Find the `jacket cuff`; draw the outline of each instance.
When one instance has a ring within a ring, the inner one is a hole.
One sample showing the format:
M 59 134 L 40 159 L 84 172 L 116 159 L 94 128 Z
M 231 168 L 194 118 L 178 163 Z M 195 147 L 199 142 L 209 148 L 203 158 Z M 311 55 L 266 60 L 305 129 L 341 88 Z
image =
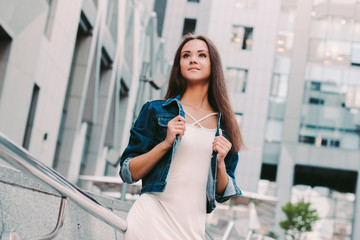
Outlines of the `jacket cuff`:
M 120 175 L 123 181 L 130 184 L 135 182 L 137 181 L 133 181 L 131 172 L 129 168 L 130 160 L 131 162 L 132 157 L 129 157 L 125 159 L 123 163 L 120 171 Z
M 242 195 L 241 190 L 237 188 L 235 181 L 235 180 L 228 175 L 228 183 L 226 187 L 222 196 L 218 195 L 216 198 L 216 200 L 220 203 L 224 202 L 231 198 L 231 197 L 236 196 Z
M 233 180 L 228 174 L 228 183 L 226 188 L 224 192 L 222 197 L 230 197 L 236 195 L 236 192 L 235 187 L 233 181 Z

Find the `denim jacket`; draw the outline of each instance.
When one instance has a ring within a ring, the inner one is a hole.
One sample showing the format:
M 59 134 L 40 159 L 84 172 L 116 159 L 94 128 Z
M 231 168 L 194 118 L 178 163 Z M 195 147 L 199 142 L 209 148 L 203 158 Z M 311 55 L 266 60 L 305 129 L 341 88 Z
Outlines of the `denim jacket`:
M 129 164 L 132 158 L 145 153 L 149 151 L 166 138 L 167 130 L 167 125 L 169 121 L 178 115 L 185 117 L 185 113 L 181 104 L 180 95 L 175 98 L 171 98 L 166 100 L 154 100 L 144 104 L 136 121 L 130 132 L 131 133 L 128 145 L 124 151 L 120 159 L 120 175 L 123 181 L 127 183 L 134 183 L 129 166 Z M 216 184 L 217 154 L 215 151 L 212 152 L 211 163 L 208 176 L 206 193 L 207 197 L 207 214 L 216 208 L 215 200 L 221 203 L 226 201 L 233 196 L 242 194 L 240 190 L 236 185 L 234 173 L 238 160 L 238 153 L 230 150 L 225 159 L 226 170 L 228 175 L 228 184 L 222 196 L 217 195 L 215 189 Z M 142 178 L 142 188 L 140 194 L 148 192 L 161 192 L 165 190 L 166 184 L 166 180 L 170 167 L 172 159 L 182 138 L 176 138 L 173 145 L 172 149 L 167 152 L 158 162 L 155 166 L 147 175 Z M 221 112 L 218 118 L 216 136 L 219 135 Z

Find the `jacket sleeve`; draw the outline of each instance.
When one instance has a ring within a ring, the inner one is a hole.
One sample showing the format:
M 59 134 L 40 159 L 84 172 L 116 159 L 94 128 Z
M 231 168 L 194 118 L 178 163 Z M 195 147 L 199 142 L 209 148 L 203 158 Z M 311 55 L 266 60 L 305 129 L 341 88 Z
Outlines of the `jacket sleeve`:
M 134 183 L 129 166 L 130 162 L 132 158 L 138 156 L 147 152 L 151 150 L 155 145 L 153 134 L 155 128 L 150 106 L 150 102 L 148 102 L 143 105 L 139 115 L 130 131 L 130 137 L 128 145 L 120 158 L 120 170 L 119 174 L 123 181 L 127 183 Z
M 216 194 L 216 201 L 220 203 L 222 203 L 234 196 L 238 196 L 242 195 L 242 194 L 241 190 L 237 187 L 234 174 L 238 161 L 238 153 L 231 150 L 227 155 L 225 158 L 226 172 L 227 170 L 228 179 L 228 183 L 222 196 Z

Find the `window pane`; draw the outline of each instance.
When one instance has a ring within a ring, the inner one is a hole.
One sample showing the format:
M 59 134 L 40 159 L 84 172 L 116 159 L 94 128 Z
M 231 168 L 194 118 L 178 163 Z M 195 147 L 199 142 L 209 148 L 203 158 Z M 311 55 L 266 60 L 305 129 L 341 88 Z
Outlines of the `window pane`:
M 237 25 L 233 25 L 231 37 L 231 42 L 230 46 L 231 50 L 241 50 L 239 49 L 246 50 L 251 50 L 252 46 L 252 42 L 253 28 L 251 27 L 246 27 Z
M 189 19 L 187 18 L 184 20 L 183 35 L 185 35 L 189 33 L 194 33 L 196 28 L 196 21 L 197 23 L 196 19 Z
M 351 45 L 350 42 L 336 41 L 327 41 L 326 45 L 325 54 L 325 59 L 324 63 L 327 65 L 328 61 L 334 64 L 346 64 L 346 66 L 349 62 L 351 49 Z
M 321 61 L 323 60 L 323 58 L 325 50 L 325 41 L 320 40 L 316 39 L 312 39 L 310 40 L 309 51 L 309 57 L 308 57 L 310 61 L 316 61 L 314 62 Z
M 279 120 L 272 119 L 268 119 L 266 128 L 265 137 L 266 140 L 269 141 L 273 142 L 274 141 L 278 142 L 282 140 L 282 135 L 283 121 Z
M 291 59 L 289 57 L 285 56 L 277 56 L 275 59 L 274 72 L 276 73 L 280 73 L 289 74 L 290 69 Z
M 239 93 L 243 93 L 246 91 L 247 73 L 248 71 L 245 69 L 232 68 L 228 68 L 227 71 L 227 79 L 228 89 L 230 92 Z
M 350 41 L 352 38 L 353 24 L 354 26 L 353 20 L 349 18 L 339 17 L 332 17 L 330 21 L 330 27 L 328 33 L 326 37 L 329 39 L 334 39 Z
M 288 53 L 291 51 L 293 44 L 293 36 L 294 36 L 293 32 L 287 31 L 279 31 L 277 36 L 277 40 L 276 45 L 277 43 L 277 52 L 280 53 Z
M 354 43 L 352 47 L 351 58 L 351 65 L 358 66 L 360 66 L 360 43 Z
M 243 117 L 243 114 L 241 113 L 235 113 L 236 122 L 237 122 L 239 129 L 241 129 L 241 125 Z
M 358 22 L 355 22 L 354 26 L 353 39 L 355 41 L 360 41 L 360 21 L 356 21 Z
M 279 18 L 279 29 L 293 30 L 294 28 L 295 19 L 296 15 L 296 9 L 291 7 L 286 7 L 282 6 Z
M 238 8 L 256 8 L 257 6 L 257 0 L 236 0 L 235 3 L 235 7 Z
M 273 77 L 273 79 L 271 91 L 271 96 L 274 97 L 286 98 L 287 97 L 288 83 L 288 75 L 280 74 L 274 74 Z

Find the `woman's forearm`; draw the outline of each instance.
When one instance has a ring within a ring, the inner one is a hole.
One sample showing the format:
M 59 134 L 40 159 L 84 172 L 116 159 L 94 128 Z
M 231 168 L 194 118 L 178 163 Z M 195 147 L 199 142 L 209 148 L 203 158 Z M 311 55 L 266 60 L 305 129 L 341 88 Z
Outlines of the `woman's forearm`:
M 221 161 L 221 163 L 218 162 L 217 168 L 216 185 L 216 194 L 222 196 L 227 186 L 228 182 L 228 176 L 226 170 L 225 164 L 224 161 Z
M 148 172 L 150 172 L 157 163 L 166 153 L 172 146 L 167 143 L 168 142 L 163 141 L 154 147 L 153 149 L 148 152 L 141 155 L 137 156 L 130 160 L 129 167 L 132 177 L 132 181 L 136 181 L 140 179 L 145 176 Z

